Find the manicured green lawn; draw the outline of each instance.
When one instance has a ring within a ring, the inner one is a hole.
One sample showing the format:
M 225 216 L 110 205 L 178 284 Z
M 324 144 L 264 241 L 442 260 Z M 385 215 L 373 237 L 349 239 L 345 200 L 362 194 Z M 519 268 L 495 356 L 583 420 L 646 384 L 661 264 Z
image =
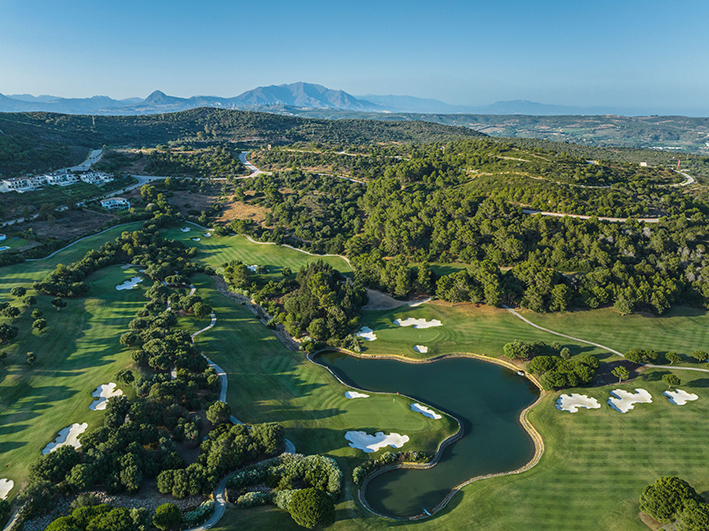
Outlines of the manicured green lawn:
M 4 240 L 0 241 L 0 248 L 7 247 L 11 249 L 17 249 L 25 246 L 33 242 L 19 237 L 16 240 L 14 236 L 8 235 Z
M 26 478 L 29 465 L 35 461 L 46 444 L 54 439 L 58 431 L 76 422 L 88 422 L 89 430 L 102 424 L 103 413 L 90 411 L 91 394 L 98 385 L 114 381 L 116 371 L 133 365 L 129 351 L 120 346 L 118 339 L 145 301 L 140 287 L 133 290 L 117 291 L 114 286 L 136 274 L 134 270 L 112 266 L 88 278 L 91 290 L 87 297 L 79 299 L 67 299 L 67 306 L 58 312 L 50 303 L 52 297 L 39 294 L 37 307 L 43 311 L 48 327 L 41 333 L 32 330 L 31 308 L 27 308 L 13 324 L 19 328 L 18 338 L 1 349 L 10 354 L 0 370 L 0 453 L 3 459 L 0 477 L 12 479 L 16 485 L 11 494 L 15 495 Z M 37 361 L 31 369 L 26 364 L 26 354 L 29 350 L 37 355 Z M 133 388 L 128 388 L 123 391 L 130 395 Z
M 660 353 L 674 351 L 683 356 L 688 366 L 705 367 L 689 356 L 694 350 L 709 350 L 709 311 L 679 305 L 660 317 L 643 314 L 623 316 L 611 308 L 574 312 L 539 314 L 529 311 L 520 312 L 527 318 L 538 325 L 576 337 L 600 343 L 624 353 L 633 348 L 652 349 Z
M 142 221 L 115 227 L 102 234 L 89 237 L 62 251 L 51 258 L 34 261 L 27 261 L 23 263 L 0 268 L 0 300 L 9 296 L 10 289 L 15 286 L 22 286 L 29 288 L 34 281 L 40 280 L 60 263 L 69 265 L 83 257 L 88 250 L 98 248 L 104 243 L 112 240 L 119 236 L 122 232 L 138 230 L 142 227 Z
M 459 529 L 502 530 L 523 529 L 553 531 L 582 530 L 639 531 L 647 528 L 638 519 L 638 498 L 644 486 L 664 475 L 680 475 L 702 492 L 709 490 L 709 470 L 706 466 L 706 456 L 709 451 L 709 440 L 706 436 L 706 419 L 709 412 L 709 376 L 680 374 L 684 383 L 681 388 L 699 395 L 700 399 L 683 406 L 671 405 L 661 393 L 667 388 L 660 380 L 663 370 L 646 372 L 642 379 L 618 386 L 567 391 L 584 393 L 597 398 L 603 408 L 571 414 L 557 410 L 553 405 L 559 393 L 550 394 L 531 412 L 530 418 L 545 440 L 546 452 L 537 466 L 524 474 L 489 479 L 466 486 L 453 499 L 447 508 L 433 518 L 409 525 L 417 529 L 454 531 Z M 296 529 L 285 512 L 267 507 L 247 510 L 230 509 L 216 529 L 221 531 L 241 529 Z M 343 519 L 333 526 L 334 530 L 377 529 L 401 526 L 401 524 L 367 515 L 350 500 L 346 499 L 338 504 L 338 517 Z M 610 390 L 618 387 L 630 390 L 641 386 L 653 395 L 653 404 L 639 404 L 625 415 L 613 410 L 606 403 Z
M 350 266 L 342 258 L 330 256 L 321 257 L 308 255 L 302 252 L 286 247 L 270 244 L 253 243 L 240 235 L 219 237 L 215 236 L 208 237 L 204 236 L 205 231 L 200 229 L 192 223 L 184 223 L 175 228 L 162 230 L 163 237 L 183 242 L 186 246 L 197 247 L 200 251 L 198 258 L 205 264 L 216 268 L 227 262 L 238 260 L 248 265 L 264 265 L 269 269 L 269 273 L 280 275 L 282 267 L 289 267 L 294 273 L 308 263 L 320 259 L 342 272 L 351 272 Z M 190 227 L 190 232 L 182 232 L 182 228 Z M 194 242 L 192 238 L 200 238 L 200 242 Z
M 362 341 L 365 355 L 396 355 L 419 359 L 452 353 L 472 353 L 495 357 L 502 356 L 502 346 L 516 338 L 526 341 L 543 341 L 549 344 L 555 341 L 569 347 L 573 354 L 596 354 L 601 360 L 611 356 L 606 351 L 587 345 L 558 337 L 530 326 L 517 318 L 506 310 L 464 303 L 453 305 L 440 301 L 433 301 L 417 307 L 404 306 L 390 310 L 364 312 L 362 324 L 371 328 L 378 337 L 373 341 Z M 442 322 L 442 326 L 419 329 L 398 326 L 392 322 L 396 319 L 404 320 L 409 317 L 429 320 L 437 319 Z M 427 346 L 429 350 L 425 355 L 414 351 L 414 345 Z
M 272 421 L 281 423 L 287 430 L 287 437 L 293 441 L 299 452 L 324 454 L 348 458 L 348 462 L 357 463 L 366 455 L 362 452 L 349 447 L 343 435 L 349 430 L 396 432 L 410 436 L 411 440 L 402 449 L 434 451 L 440 441 L 457 430 L 457 424 L 447 416 L 444 422 L 430 419 L 410 410 L 411 400 L 401 396 L 387 394 L 373 395 L 366 399 L 348 399 L 343 395 L 349 388 L 339 383 L 326 369 L 307 360 L 305 353 L 287 350 L 270 330 L 257 321 L 246 307 L 221 295 L 213 289 L 213 280 L 201 275 L 193 278 L 198 294 L 208 300 L 217 317 L 216 326 L 196 337 L 196 343 L 202 352 L 225 370 L 229 376 L 228 401 L 236 418 L 248 423 Z M 193 321 L 191 329 L 195 331 L 209 324 L 205 321 Z

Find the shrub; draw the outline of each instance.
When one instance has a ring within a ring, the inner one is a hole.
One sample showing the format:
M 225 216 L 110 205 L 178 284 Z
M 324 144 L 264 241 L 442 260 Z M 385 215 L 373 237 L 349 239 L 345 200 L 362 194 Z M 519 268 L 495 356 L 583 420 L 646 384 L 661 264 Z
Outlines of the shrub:
M 288 507 L 289 512 L 294 521 L 299 525 L 308 529 L 312 529 L 317 526 L 326 525 L 334 522 L 335 516 L 334 504 L 331 498 L 324 492 L 318 489 L 312 488 L 307 488 L 295 492 L 292 497 Z
M 174 526 L 180 523 L 183 518 L 179 509 L 175 504 L 167 503 L 157 507 L 155 516 L 153 518 L 153 524 L 159 529 L 164 530 Z
M 183 522 L 191 528 L 199 525 L 205 522 L 214 512 L 215 508 L 215 504 L 214 500 L 208 500 L 195 509 L 184 514 L 183 518 Z
M 270 492 L 248 492 L 241 496 L 236 500 L 235 505 L 239 508 L 244 509 L 267 504 L 272 502 L 274 495 Z

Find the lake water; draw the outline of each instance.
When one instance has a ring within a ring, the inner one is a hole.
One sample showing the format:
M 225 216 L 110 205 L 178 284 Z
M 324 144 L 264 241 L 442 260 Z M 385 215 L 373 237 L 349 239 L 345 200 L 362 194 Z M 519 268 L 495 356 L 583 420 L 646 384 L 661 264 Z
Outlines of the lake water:
M 502 366 L 471 358 L 450 358 L 426 364 L 413 364 L 384 359 L 362 359 L 337 353 L 328 353 L 317 356 L 316 361 L 328 367 L 344 381 L 356 387 L 372 391 L 399 392 L 451 414 L 460 421 L 464 432 L 463 438 L 445 448 L 438 464 L 434 468 L 424 470 L 402 469 L 389 472 L 375 478 L 368 484 L 365 495 L 372 508 L 383 514 L 402 517 L 415 516 L 433 508 L 457 485 L 475 476 L 517 469 L 531 460 L 535 451 L 534 442 L 519 422 L 519 414 L 539 397 L 539 391 L 529 380 Z M 386 433 L 388 426 L 379 426 Z

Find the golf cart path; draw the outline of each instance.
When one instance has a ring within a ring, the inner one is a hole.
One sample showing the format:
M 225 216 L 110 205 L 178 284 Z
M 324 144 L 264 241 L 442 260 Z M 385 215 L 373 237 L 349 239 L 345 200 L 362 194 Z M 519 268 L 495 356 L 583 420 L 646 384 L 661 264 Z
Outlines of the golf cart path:
M 529 325 L 546 332 L 555 335 L 583 343 L 598 347 L 604 350 L 606 350 L 623 358 L 626 358 L 623 354 L 616 350 L 601 344 L 589 341 L 557 332 L 537 325 L 521 315 L 513 309 L 505 305 L 502 305 L 505 309 Z M 657 368 L 673 370 L 686 370 L 698 372 L 709 372 L 709 369 L 690 367 L 681 367 L 664 365 L 648 364 L 641 364 L 649 368 Z
M 204 523 L 197 527 L 193 528 L 187 531 L 205 531 L 211 528 L 220 520 L 224 513 L 227 505 L 226 494 L 226 486 L 228 479 L 236 472 L 232 472 L 223 478 L 215 488 L 213 493 L 213 497 L 215 501 L 215 509 L 213 515 Z M 202 353 L 210 366 L 215 369 L 220 379 L 221 387 L 220 396 L 219 400 L 226 403 L 226 397 L 228 385 L 228 378 L 226 372 L 219 366 Z M 215 326 L 217 318 L 213 311 L 211 314 L 211 321 L 209 325 L 191 335 L 192 341 L 199 335 Z M 285 443 L 285 453 L 295 453 L 296 449 L 294 444 L 286 438 Z M 233 424 L 244 424 L 233 415 L 229 418 Z

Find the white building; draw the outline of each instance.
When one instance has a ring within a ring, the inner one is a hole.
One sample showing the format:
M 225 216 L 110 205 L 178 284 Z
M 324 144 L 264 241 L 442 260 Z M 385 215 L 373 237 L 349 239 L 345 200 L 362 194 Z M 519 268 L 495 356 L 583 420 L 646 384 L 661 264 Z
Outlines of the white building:
M 115 210 L 130 209 L 130 203 L 127 199 L 119 197 L 114 197 L 101 200 L 101 207 L 111 210 Z
M 50 185 L 68 186 L 79 182 L 79 179 L 76 175 L 68 173 L 54 173 L 45 176 L 47 180 L 47 184 Z
M 0 181 L 0 192 L 10 192 L 14 191 L 21 193 L 38 190 L 50 185 L 68 186 L 82 181 L 89 184 L 97 185 L 107 183 L 114 180 L 113 175 L 105 172 L 87 172 L 79 175 L 68 172 L 65 170 L 60 170 L 49 174 L 17 178 L 4 179 Z
M 84 182 L 90 184 L 101 184 L 113 181 L 113 175 L 103 172 L 87 172 L 80 175 L 80 179 Z
M 26 177 L 3 179 L 0 183 L 0 192 L 9 192 L 14 191 L 21 193 L 37 190 L 43 188 L 47 183 L 46 176 L 34 176 L 32 177 Z

